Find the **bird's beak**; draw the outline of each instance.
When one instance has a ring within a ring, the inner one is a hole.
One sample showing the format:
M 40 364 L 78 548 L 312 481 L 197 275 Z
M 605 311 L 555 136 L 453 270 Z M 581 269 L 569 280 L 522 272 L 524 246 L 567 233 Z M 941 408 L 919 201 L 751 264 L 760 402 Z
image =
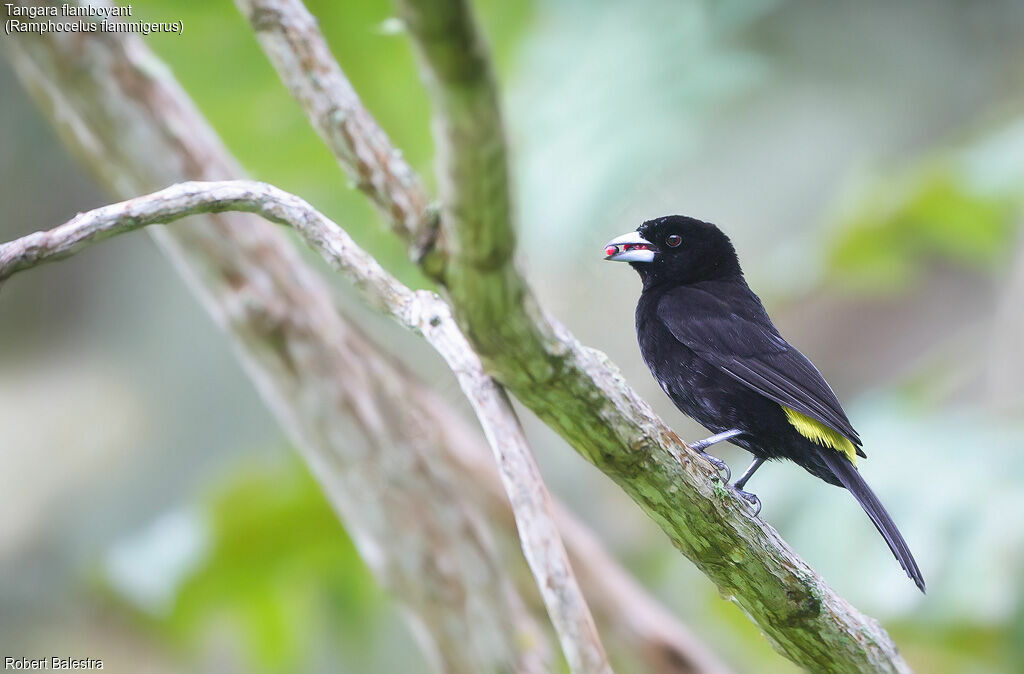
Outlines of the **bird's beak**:
M 638 232 L 631 232 L 617 237 L 607 243 L 605 249 L 605 260 L 638 263 L 648 263 L 654 260 L 657 248 L 650 242 L 641 237 Z

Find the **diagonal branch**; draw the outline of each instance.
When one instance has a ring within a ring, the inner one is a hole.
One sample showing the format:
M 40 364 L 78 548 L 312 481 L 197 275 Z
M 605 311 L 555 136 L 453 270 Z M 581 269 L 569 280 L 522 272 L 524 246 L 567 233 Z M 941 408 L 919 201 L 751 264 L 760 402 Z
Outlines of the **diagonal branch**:
M 293 227 L 310 247 L 319 252 L 330 265 L 346 276 L 370 303 L 391 314 L 403 326 L 422 334 L 447 362 L 482 423 L 513 510 L 525 554 L 573 672 L 611 674 L 591 613 L 579 589 L 553 518 L 551 501 L 518 421 L 505 394 L 482 370 L 479 360 L 456 325 L 445 302 L 434 293 L 410 291 L 368 255 L 341 228 L 299 198 L 264 183 L 246 181 L 186 182 L 152 194 L 85 212 L 65 224 L 0 245 L 0 282 L 21 271 L 67 257 L 93 243 L 155 224 L 170 223 L 194 214 L 233 211 L 255 213 L 270 221 Z
M 421 72 L 434 107 L 433 130 L 437 148 L 437 176 L 442 199 L 441 226 L 453 263 L 448 270 L 447 285 L 459 313 L 481 312 L 470 321 L 477 333 L 475 341 L 485 355 L 504 348 L 515 334 L 495 332 L 506 310 L 519 312 L 526 286 L 512 266 L 515 246 L 505 138 L 494 78 L 483 39 L 464 0 L 420 2 L 416 0 L 396 0 L 397 10 L 411 37 L 422 67 Z
M 740 502 L 715 484 L 715 476 L 631 389 L 605 355 L 583 346 L 562 326 L 546 315 L 515 268 L 507 170 L 497 97 L 480 38 L 465 0 L 399 0 L 399 11 L 415 43 L 437 116 L 434 123 L 438 152 L 438 178 L 444 203 L 441 230 L 448 260 L 443 278 L 461 327 L 492 374 L 585 457 L 613 479 L 664 529 L 673 542 L 761 627 L 778 651 L 797 663 L 815 671 L 868 670 L 890 672 L 908 669 L 890 638 L 880 626 L 845 602 L 764 523 L 749 517 Z M 287 55 L 296 42 L 324 42 L 314 23 L 304 24 L 301 34 L 290 34 L 298 15 L 307 13 L 299 0 L 237 0 L 245 13 L 262 18 L 253 25 L 267 54 L 291 90 L 310 88 L 310 68 L 295 68 Z M 338 157 L 345 152 L 321 126 L 323 120 L 306 111 Z M 332 60 L 315 66 L 343 81 L 341 69 Z M 318 105 L 328 105 L 337 92 L 323 88 Z M 325 46 L 316 53 L 329 57 Z
M 281 59 L 287 59 L 287 68 L 305 71 L 307 76 L 299 86 L 298 81 L 290 90 L 316 120 L 316 127 L 330 146 L 338 149 L 337 158 L 356 185 L 370 199 L 393 226 L 393 230 L 409 245 L 421 230 L 431 227 L 436 216 L 428 207 L 428 200 L 417 176 L 399 152 L 395 151 L 383 130 L 361 104 L 349 82 L 328 66 L 333 60 L 325 43 L 292 40 L 288 51 L 281 52 Z M 282 26 L 284 35 L 300 34 L 315 24 L 315 20 L 308 12 L 292 14 L 285 20 L 272 6 L 253 8 L 250 18 L 258 32 L 263 25 Z
M 324 40 L 306 40 L 305 36 L 318 30 L 315 18 L 301 5 L 280 8 L 271 3 L 250 4 L 249 0 L 238 0 L 237 4 L 249 18 L 265 49 L 273 50 L 279 67 L 304 76 L 286 81 L 291 93 L 308 113 L 315 129 L 354 183 L 376 206 L 397 235 L 416 252 L 417 259 L 422 261 L 433 248 L 438 226 L 438 212 L 430 204 L 418 177 L 363 105 L 349 82 L 337 68 Z M 435 275 L 440 274 L 443 261 L 431 257 L 424 270 Z

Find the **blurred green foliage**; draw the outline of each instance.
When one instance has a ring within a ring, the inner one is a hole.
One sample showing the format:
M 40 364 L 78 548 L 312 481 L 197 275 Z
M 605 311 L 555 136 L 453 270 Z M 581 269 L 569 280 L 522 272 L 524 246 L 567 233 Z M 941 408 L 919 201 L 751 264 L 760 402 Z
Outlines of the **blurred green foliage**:
M 917 280 L 931 263 L 947 262 L 975 270 L 990 270 L 1006 257 L 1008 245 L 1015 236 L 1016 214 L 1013 201 L 1008 196 L 987 194 L 973 189 L 949 165 L 929 166 L 916 169 L 906 178 L 881 182 L 860 197 L 854 211 L 842 224 L 843 231 L 832 250 L 829 268 L 833 277 L 847 285 L 866 291 L 883 291 L 907 286 Z
M 953 627 L 944 627 L 906 623 L 897 623 L 889 627 L 890 633 L 900 644 L 906 658 L 915 663 L 917 672 L 963 672 L 973 674 L 997 674 L 1020 671 L 1020 646 L 1013 643 L 1013 639 L 1000 627 L 968 625 Z M 936 644 L 942 644 L 941 648 L 936 648 Z
M 207 636 L 223 628 L 240 638 L 241 650 L 248 655 L 250 669 L 271 672 L 295 672 L 307 666 L 310 654 L 321 650 L 321 644 L 330 644 L 339 656 L 360 652 L 359 644 L 367 639 L 384 598 L 319 487 L 296 457 L 285 462 L 258 467 L 248 466 L 233 472 L 224 484 L 217 486 L 202 507 L 208 524 L 208 551 L 199 565 L 182 581 L 170 613 L 155 618 L 155 625 L 180 645 L 193 648 L 202 647 Z

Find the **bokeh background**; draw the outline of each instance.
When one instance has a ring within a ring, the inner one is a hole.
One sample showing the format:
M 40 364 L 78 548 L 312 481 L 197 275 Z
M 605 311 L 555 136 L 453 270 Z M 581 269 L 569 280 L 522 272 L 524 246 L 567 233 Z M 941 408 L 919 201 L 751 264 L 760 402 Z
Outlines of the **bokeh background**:
M 1021 672 L 1024 655 L 1024 253 L 1024 5 L 1016 0 L 823 3 L 807 0 L 476 1 L 497 58 L 512 152 L 523 267 L 548 308 L 589 345 L 604 350 L 684 438 L 700 438 L 703 431 L 674 410 L 641 363 L 631 321 L 639 283 L 627 266 L 601 263 L 603 242 L 651 217 L 678 212 L 717 222 L 733 238 L 749 278 L 782 330 L 829 378 L 862 436 L 870 459 L 860 465 L 905 533 L 930 583 L 927 597 L 917 594 L 853 499 L 784 463 L 763 468 L 751 485 L 765 503 L 762 515 L 847 599 L 884 622 L 913 666 L 923 672 Z M 62 263 L 13 278 L 0 295 L 0 654 L 100 656 L 111 671 L 394 672 L 426 667 L 391 601 L 376 587 L 320 494 L 249 385 L 223 339 L 145 235 L 120 237 Z M 350 188 L 263 57 L 248 27 L 230 3 L 133 2 L 136 20 L 184 20 L 184 35 L 148 38 L 252 175 L 303 196 L 337 221 L 410 284 L 424 283 L 358 192 Z M 612 484 L 524 411 L 533 445 L 552 489 L 594 527 L 623 563 L 738 671 L 795 671 Z M 366 104 L 416 168 L 430 175 L 429 109 L 406 42 L 386 0 L 308 3 Z M 108 199 L 69 157 L 0 60 L 0 239 L 55 225 Z M 378 335 L 464 409 L 456 384 L 429 350 L 376 316 L 359 310 L 340 282 L 337 293 Z M 721 453 L 739 471 L 748 457 L 730 447 Z

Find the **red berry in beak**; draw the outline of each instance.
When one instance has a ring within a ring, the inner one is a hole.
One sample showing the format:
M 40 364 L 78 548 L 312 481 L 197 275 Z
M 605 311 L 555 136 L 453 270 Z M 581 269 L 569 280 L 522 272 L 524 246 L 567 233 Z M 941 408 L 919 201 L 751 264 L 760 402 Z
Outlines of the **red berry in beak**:
M 608 245 L 605 250 L 606 256 L 610 257 L 618 252 L 618 248 L 617 247 L 613 245 Z

